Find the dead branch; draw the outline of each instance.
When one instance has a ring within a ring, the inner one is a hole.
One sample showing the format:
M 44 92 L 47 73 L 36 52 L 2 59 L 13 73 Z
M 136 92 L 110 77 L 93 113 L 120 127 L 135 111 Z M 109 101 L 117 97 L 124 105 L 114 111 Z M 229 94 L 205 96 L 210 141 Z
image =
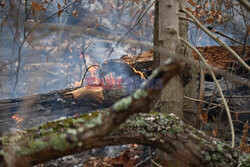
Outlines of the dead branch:
M 240 56 L 233 50 L 224 42 L 217 37 L 213 34 L 200 23 L 199 20 L 196 19 L 190 12 L 185 9 L 182 8 L 181 10 L 189 16 L 194 21 L 197 26 L 198 26 L 206 33 L 215 41 L 222 46 L 228 50 L 226 51 L 229 51 L 239 62 L 244 67 L 249 71 L 250 71 L 250 68 L 246 62 L 244 62 Z
M 185 40 L 181 38 L 180 40 L 189 47 L 196 52 L 196 53 L 202 61 L 202 62 L 204 65 L 209 71 L 214 81 L 219 92 L 222 99 L 223 104 L 224 104 L 230 126 L 232 138 L 232 142 L 231 146 L 234 147 L 235 143 L 235 135 L 234 128 L 230 112 L 229 108 L 226 101 L 220 85 L 219 84 L 219 83 L 216 78 L 215 75 L 212 70 L 209 66 L 206 61 L 198 50 L 194 47 L 188 42 Z

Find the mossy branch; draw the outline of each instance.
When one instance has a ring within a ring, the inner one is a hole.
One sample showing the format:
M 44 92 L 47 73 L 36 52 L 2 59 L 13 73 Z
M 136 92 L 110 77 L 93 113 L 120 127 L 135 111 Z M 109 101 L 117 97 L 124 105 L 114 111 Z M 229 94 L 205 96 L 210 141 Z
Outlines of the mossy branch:
M 2 163 L 0 166 L 25 166 L 25 167 L 44 162 L 58 157 L 75 153 L 93 148 L 97 148 L 109 145 L 116 145 L 134 143 L 151 146 L 159 149 L 188 166 L 246 166 L 250 164 L 250 155 L 241 152 L 218 140 L 211 137 L 207 136 L 202 132 L 184 123 L 175 116 L 161 113 L 138 114 L 131 117 L 122 124 L 115 130 L 104 137 L 93 138 L 86 142 L 80 141 L 78 134 L 87 127 L 95 124 L 94 120 L 107 111 L 97 111 L 90 114 L 85 114 L 75 118 L 69 118 L 64 120 L 60 120 L 48 123 L 26 131 L 27 132 L 1 137 L 2 149 L 0 153 L 2 157 Z
M 148 80 L 143 83 L 140 89 L 139 89 L 133 94 L 115 103 L 111 108 L 104 112 L 96 113 L 92 113 L 90 117 L 84 117 L 81 119 L 68 119 L 66 123 L 70 125 L 65 131 L 58 131 L 50 128 L 55 125 L 58 128 L 62 122 L 52 123 L 48 123 L 38 128 L 38 131 L 33 129 L 28 130 L 22 135 L 18 134 L 7 143 L 12 143 L 4 146 L 1 152 L 4 163 L 10 166 L 29 166 L 39 162 L 45 161 L 51 158 L 51 154 L 47 153 L 53 153 L 53 158 L 63 155 L 73 149 L 74 150 L 83 144 L 86 147 L 91 144 L 94 140 L 101 139 L 106 136 L 133 114 L 141 112 L 150 112 L 152 100 L 159 95 L 164 86 L 173 76 L 177 74 L 181 67 L 179 64 L 171 59 L 168 59 L 158 68 L 154 70 Z M 84 124 L 77 126 L 75 125 L 79 122 L 83 122 Z M 49 129 L 54 133 L 51 134 L 46 134 Z M 5 139 L 0 141 L 4 143 L 9 139 L 5 137 Z M 41 138 L 39 134 L 43 134 Z

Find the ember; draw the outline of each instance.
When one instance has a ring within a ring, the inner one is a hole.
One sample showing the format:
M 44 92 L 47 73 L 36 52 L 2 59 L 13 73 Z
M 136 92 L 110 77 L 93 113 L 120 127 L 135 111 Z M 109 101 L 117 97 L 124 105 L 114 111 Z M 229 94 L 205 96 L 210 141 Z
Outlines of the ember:
M 105 81 L 106 79 L 107 84 L 111 85 L 115 85 L 115 80 L 112 74 L 113 73 L 109 73 L 109 74 L 105 76 Z
M 74 85 L 74 87 L 80 87 L 82 82 L 80 81 L 81 82 L 77 81 L 76 81 Z
M 146 79 L 143 73 L 144 72 L 138 71 L 134 68 L 133 69 L 135 73 L 140 74 L 142 79 Z
M 17 114 L 16 114 L 12 116 L 13 117 L 11 118 L 16 120 L 16 123 L 17 127 L 20 127 L 20 122 L 23 121 L 23 118 L 21 117 Z

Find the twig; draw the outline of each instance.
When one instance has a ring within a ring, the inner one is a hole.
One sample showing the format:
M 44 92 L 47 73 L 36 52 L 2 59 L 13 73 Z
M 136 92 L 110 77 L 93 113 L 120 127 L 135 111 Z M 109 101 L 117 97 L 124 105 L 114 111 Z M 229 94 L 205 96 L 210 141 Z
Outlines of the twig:
M 201 102 L 206 104 L 210 104 L 218 107 L 221 107 L 221 105 L 215 103 L 211 103 L 203 100 L 193 98 L 186 96 L 183 97 L 189 100 L 192 100 L 197 102 Z
M 221 32 L 214 29 L 213 27 L 209 26 L 207 27 L 208 29 L 209 30 L 224 37 L 229 39 L 236 43 L 243 45 L 245 45 L 245 44 L 232 38 L 229 36 Z
M 232 148 L 234 147 L 235 143 L 235 136 L 234 127 L 233 125 L 231 116 L 230 111 L 224 96 L 221 88 L 212 70 L 209 66 L 206 61 L 203 57 L 201 53 L 193 46 L 188 42 L 185 40 L 181 38 L 180 39 L 181 41 L 193 50 L 197 54 L 209 71 L 217 87 L 219 92 L 222 99 L 223 104 L 224 104 L 230 126 L 232 138 L 231 144 Z
M 250 96 L 246 95 L 247 96 L 225 96 L 225 98 L 250 98 Z
M 104 83 L 106 86 L 106 81 L 102 71 L 99 65 L 90 65 L 86 70 L 83 76 L 81 81 L 81 85 L 80 85 L 82 88 L 84 80 L 86 75 L 90 68 L 94 67 L 98 67 L 101 73 L 102 78 L 103 76 Z
M 136 164 L 135 167 L 137 167 L 141 165 L 149 160 L 151 160 L 151 157 L 150 156 L 148 157 L 144 160 Z
M 249 1 L 245 0 L 239 0 L 240 3 L 247 8 L 248 11 L 250 11 L 250 5 Z
M 190 12 L 185 9 L 180 9 L 190 17 L 192 18 L 195 23 L 199 27 L 212 38 L 219 44 L 222 46 L 234 56 L 248 71 L 250 71 L 250 67 L 246 64 L 236 52 L 229 47 L 226 43 L 221 40 L 216 36 L 212 33 L 199 22 Z
M 158 167 L 163 167 L 157 163 L 152 159 L 151 158 L 151 162 Z
M 214 98 L 217 87 L 214 88 L 214 89 L 211 97 L 207 108 L 205 113 L 208 114 L 208 112 L 213 108 L 209 106 L 213 105 L 212 104 L 212 102 Z
M 83 57 L 86 70 L 88 69 L 86 68 L 88 68 L 86 64 L 86 60 L 84 54 L 85 56 L 85 53 L 89 47 L 92 43 L 92 42 L 91 40 L 85 48 L 83 46 L 81 53 Z
M 195 121 L 195 126 L 196 128 L 200 128 L 200 114 L 202 113 L 203 103 L 202 101 L 204 100 L 204 87 L 205 75 L 205 71 L 203 67 L 201 65 L 200 67 L 200 78 L 199 93 L 199 100 L 200 100 L 198 104 L 197 111 L 197 113 Z M 202 64 L 202 62 L 199 57 L 200 64 Z

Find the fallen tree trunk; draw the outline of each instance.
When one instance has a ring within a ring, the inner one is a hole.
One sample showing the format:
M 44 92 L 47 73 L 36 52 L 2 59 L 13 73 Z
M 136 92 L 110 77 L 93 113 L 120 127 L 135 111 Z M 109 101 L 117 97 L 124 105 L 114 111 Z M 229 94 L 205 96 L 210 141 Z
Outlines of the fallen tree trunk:
M 160 149 L 176 159 L 190 166 L 241 166 L 246 166 L 250 164 L 250 155 L 240 152 L 239 150 L 230 148 L 230 146 L 214 138 L 207 136 L 202 132 L 180 121 L 176 116 L 159 113 L 142 114 L 131 117 L 116 130 L 104 137 L 97 137 L 87 141 L 83 142 L 78 138 L 78 133 L 85 129 L 83 127 L 93 126 L 95 124 L 94 119 L 99 117 L 103 113 L 99 111 L 91 113 L 91 115 L 85 114 L 76 118 L 69 118 L 64 120 L 52 122 L 49 123 L 28 131 L 9 136 L 5 136 L 1 138 L 1 166 L 29 166 L 48 161 L 48 160 L 94 148 L 102 147 L 108 145 L 116 145 L 134 143 L 146 145 Z
M 25 128 L 34 126 L 42 122 L 36 121 L 29 121 L 34 120 L 39 117 L 46 117 L 46 121 L 57 119 L 64 116 L 71 116 L 89 112 L 96 109 L 109 107 L 111 105 L 121 98 L 126 96 L 133 92 L 126 91 L 126 85 L 119 85 L 120 89 L 103 89 L 100 87 L 93 87 L 89 89 L 85 87 L 79 88 L 70 88 L 62 90 L 58 90 L 44 94 L 33 95 L 31 96 L 13 99 L 0 100 L 0 137 L 2 132 L 8 132 L 11 127 L 15 127 L 15 120 L 11 119 L 13 115 L 18 114 L 24 120 L 21 124 L 21 128 Z

